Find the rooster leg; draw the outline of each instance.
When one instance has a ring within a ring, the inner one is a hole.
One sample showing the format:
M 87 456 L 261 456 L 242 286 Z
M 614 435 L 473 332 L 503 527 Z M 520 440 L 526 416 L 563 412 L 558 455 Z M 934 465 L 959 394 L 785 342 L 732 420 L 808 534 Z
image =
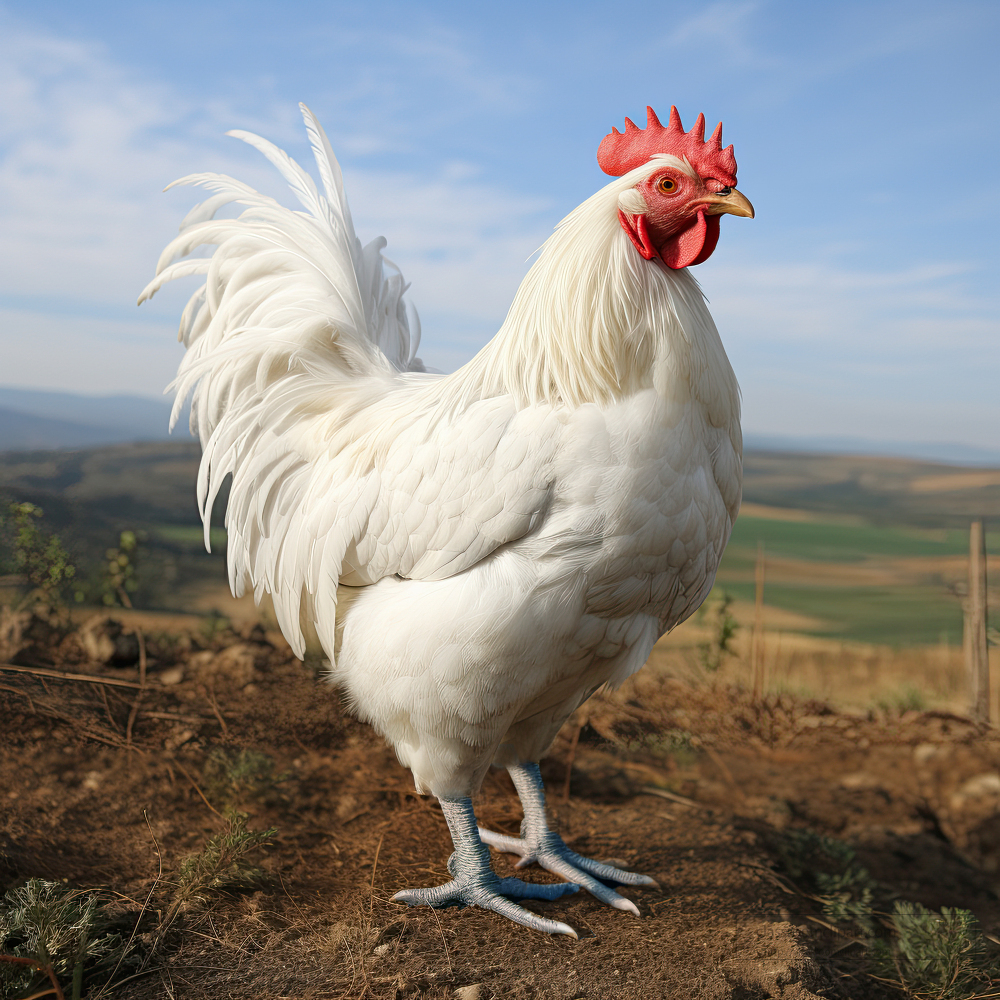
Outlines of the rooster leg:
M 481 840 L 501 851 L 522 855 L 516 867 L 523 867 L 534 862 L 546 869 L 582 886 L 598 899 L 616 908 L 639 915 L 639 911 L 632 901 L 618 894 L 604 883 L 658 887 L 658 883 L 648 876 L 627 871 L 582 856 L 570 850 L 559 835 L 549 828 L 546 815 L 544 789 L 537 762 L 507 768 L 525 810 L 519 839 L 479 828 Z
M 552 934 L 564 934 L 577 938 L 576 932 L 567 924 L 543 918 L 511 901 L 511 899 L 555 899 L 567 893 L 579 891 L 575 881 L 552 884 L 527 883 L 517 878 L 499 878 L 491 867 L 488 849 L 480 839 L 471 798 L 443 799 L 439 800 L 456 849 L 447 863 L 454 880 L 440 886 L 399 891 L 393 896 L 393 900 L 413 905 L 428 905 L 435 908 L 474 905 L 493 910 L 526 927 Z

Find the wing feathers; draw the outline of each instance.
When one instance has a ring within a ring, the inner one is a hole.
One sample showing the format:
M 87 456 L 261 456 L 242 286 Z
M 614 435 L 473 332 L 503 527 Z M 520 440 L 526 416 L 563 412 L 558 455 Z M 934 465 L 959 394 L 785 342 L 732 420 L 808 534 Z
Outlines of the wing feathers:
M 307 108 L 301 108 L 322 184 L 322 194 L 308 174 L 276 146 L 247 132 L 230 132 L 260 151 L 283 175 L 305 211 L 294 212 L 225 174 L 196 173 L 175 182 L 207 189 L 209 197 L 185 215 L 179 235 L 166 247 L 140 301 L 150 297 L 169 281 L 198 273 L 205 280 L 183 309 L 178 335 L 188 349 L 172 387 L 178 392 L 171 421 L 175 422 L 186 397 L 192 395 L 191 422 L 204 444 L 196 491 L 208 546 L 211 511 L 223 483 L 232 476 L 227 515 L 230 582 L 235 593 L 271 594 L 280 626 L 299 656 L 305 650 L 299 614 L 313 614 L 329 655 L 333 653 L 337 584 L 368 584 L 392 574 L 437 580 L 464 570 L 533 527 L 550 496 L 552 459 L 561 426 L 544 408 L 518 412 L 508 396 L 458 406 L 445 393 L 445 381 L 419 372 L 419 320 L 403 299 L 408 286 L 396 266 L 381 255 L 386 241 L 380 237 L 362 247 L 355 234 L 339 166 L 323 130 Z M 201 245 L 215 248 L 210 258 L 189 257 Z M 235 219 L 218 213 L 231 203 L 242 206 Z

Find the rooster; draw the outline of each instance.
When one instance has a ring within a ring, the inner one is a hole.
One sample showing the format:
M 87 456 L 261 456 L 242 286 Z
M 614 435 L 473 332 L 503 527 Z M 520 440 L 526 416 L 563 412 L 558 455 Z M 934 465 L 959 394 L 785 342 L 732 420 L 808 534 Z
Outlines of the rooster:
M 437 796 L 454 844 L 446 885 L 402 890 L 393 898 L 412 905 L 485 907 L 536 930 L 577 936 L 569 925 L 528 911 L 517 900 L 557 898 L 581 887 L 615 908 L 639 914 L 633 902 L 611 886 L 656 885 L 651 878 L 575 854 L 549 826 L 538 762 L 572 712 L 603 685 L 617 686 L 642 666 L 658 638 L 697 610 L 710 589 L 740 503 L 742 449 L 737 382 L 691 267 L 707 259 L 717 244 L 721 214 L 754 217 L 751 203 L 737 190 L 733 147 L 721 148 L 721 124 L 706 142 L 703 115 L 687 133 L 674 107 L 665 127 L 649 108 L 646 128 L 615 129 L 599 144 L 598 165 L 614 179 L 559 223 L 524 279 L 500 331 L 471 361 L 452 374 L 429 373 L 416 356 L 420 322 L 404 301 L 403 275 L 382 254 L 384 238 L 362 246 L 355 233 L 337 160 L 315 116 L 301 106 L 323 188 L 276 146 L 248 132 L 229 132 L 258 149 L 283 175 L 303 208 L 294 212 L 226 175 L 196 174 L 177 181 L 212 193 L 185 218 L 139 302 L 173 279 L 199 273 L 206 279 L 183 310 L 179 337 L 187 349 L 177 375 L 173 423 L 186 397 L 192 396 L 191 425 L 204 447 L 196 489 L 207 540 L 213 502 L 226 477 L 233 477 L 226 516 L 230 581 L 234 594 L 271 595 L 279 626 L 297 655 L 304 655 L 309 633 L 318 639 L 352 711 L 390 742 L 420 791 Z M 478 828 L 471 798 L 491 765 L 507 768 L 524 807 L 520 838 Z M 487 846 L 515 854 L 567 880 L 545 885 L 495 875 Z M 237 218 L 215 217 L 230 202 L 244 207 Z M 201 245 L 214 245 L 212 256 L 189 256 Z

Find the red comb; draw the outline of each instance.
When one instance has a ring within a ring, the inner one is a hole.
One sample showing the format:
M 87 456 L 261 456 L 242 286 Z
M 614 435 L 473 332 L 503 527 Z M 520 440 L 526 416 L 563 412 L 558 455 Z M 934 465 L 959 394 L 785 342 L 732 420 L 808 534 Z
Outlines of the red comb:
M 647 106 L 647 125 L 645 129 L 638 128 L 630 119 L 626 118 L 625 133 L 620 133 L 615 129 L 601 141 L 597 155 L 599 165 L 604 172 L 612 176 L 620 176 L 646 163 L 651 156 L 660 153 L 685 157 L 702 177 L 711 176 L 729 186 L 735 186 L 737 168 L 732 144 L 725 149 L 721 146 L 722 126 L 721 121 L 710 138 L 705 140 L 705 118 L 700 113 L 695 125 L 690 132 L 685 132 L 676 108 L 672 105 L 668 126 L 663 127 L 652 108 Z

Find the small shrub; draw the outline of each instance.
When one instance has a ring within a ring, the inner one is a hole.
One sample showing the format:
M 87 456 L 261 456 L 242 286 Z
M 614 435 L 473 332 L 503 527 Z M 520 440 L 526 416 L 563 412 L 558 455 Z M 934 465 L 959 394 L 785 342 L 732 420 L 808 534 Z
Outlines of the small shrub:
M 942 908 L 940 913 L 932 912 L 918 903 L 897 901 L 891 919 L 895 938 L 892 942 L 880 941 L 873 944 L 870 953 L 873 965 L 882 975 L 896 979 L 899 985 L 912 995 L 930 1000 L 964 1000 L 979 993 L 984 985 L 991 981 L 989 960 L 985 940 L 979 932 L 975 917 L 967 910 Z
M 109 921 L 97 894 L 70 889 L 63 884 L 32 878 L 25 884 L 9 891 L 0 905 L 0 952 L 34 961 L 40 966 L 52 968 L 58 978 L 72 976 L 72 997 L 76 1000 L 81 996 L 84 972 L 109 972 L 125 957 L 126 949 L 119 934 L 109 930 Z M 34 968 L 0 962 L 0 986 L 4 997 L 13 997 L 35 984 L 41 984 L 40 974 Z
M 835 923 L 853 924 L 860 934 L 869 938 L 874 932 L 874 916 L 872 901 L 875 884 L 865 868 L 857 864 L 854 850 L 843 842 L 805 830 L 792 830 L 786 832 L 778 843 L 778 852 L 784 869 L 792 879 L 811 891 L 820 900 L 825 918 Z
M 203 638 L 211 645 L 231 631 L 232 627 L 230 619 L 220 613 L 217 609 L 213 609 L 204 616 L 199 626 L 199 630 Z
M 920 712 L 927 710 L 927 701 L 923 692 L 912 685 L 905 685 L 898 691 L 882 697 L 876 703 L 876 707 L 888 715 L 901 715 L 910 711 Z
M 268 802 L 275 797 L 277 786 L 287 778 L 288 774 L 276 774 L 273 758 L 262 752 L 253 750 L 228 751 L 217 747 L 211 751 L 202 771 L 205 791 L 212 801 L 226 807 L 237 806 L 248 801 Z
M 726 656 L 733 654 L 731 643 L 739 627 L 738 623 L 731 611 L 733 597 L 724 591 L 720 600 L 712 609 L 710 618 L 712 630 L 712 640 L 698 645 L 700 666 L 707 672 L 714 673 L 719 670 Z
M 247 855 L 265 845 L 278 831 L 274 828 L 263 831 L 250 831 L 246 826 L 248 817 L 245 813 L 231 812 L 227 815 L 228 829 L 223 833 L 212 837 L 200 853 L 186 857 L 180 863 L 172 881 L 174 886 L 173 901 L 170 914 L 171 919 L 176 912 L 193 904 L 203 905 L 219 894 L 249 890 L 265 879 L 265 873 L 247 861 Z M 164 926 L 171 921 L 164 919 Z
M 58 535 L 44 532 L 37 523 L 43 515 L 43 510 L 34 504 L 13 502 L 8 505 L 8 512 L 3 524 L 13 534 L 10 541 L 13 567 L 16 573 L 24 577 L 29 589 L 22 603 L 23 607 L 34 600 L 56 607 L 63 604 L 63 591 L 67 589 L 77 572 Z M 76 597 L 82 600 L 82 592 L 77 592 Z
M 101 582 L 101 600 L 107 606 L 113 606 L 119 603 L 126 608 L 132 608 L 130 595 L 136 591 L 138 587 L 135 562 L 139 540 L 133 531 L 121 531 L 118 547 L 106 549 Z

